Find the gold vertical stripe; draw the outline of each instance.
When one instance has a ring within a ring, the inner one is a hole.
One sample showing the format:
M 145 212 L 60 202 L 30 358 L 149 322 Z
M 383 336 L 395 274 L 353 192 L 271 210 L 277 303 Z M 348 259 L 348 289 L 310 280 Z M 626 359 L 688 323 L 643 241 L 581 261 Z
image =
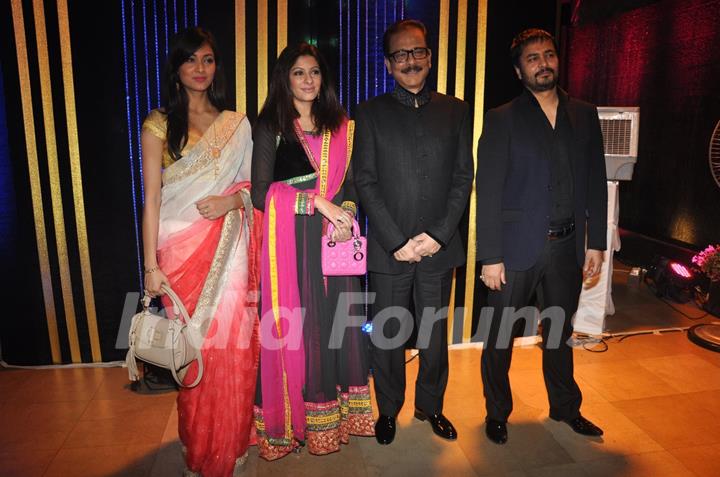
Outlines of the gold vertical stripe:
M 258 0 L 257 5 L 257 50 L 258 48 L 257 63 L 258 80 L 257 89 L 257 106 L 258 114 L 261 109 L 267 94 L 268 84 L 268 11 L 267 0 Z
M 476 57 L 474 108 L 473 151 L 475 151 L 478 140 L 482 130 L 484 102 L 485 73 L 487 22 L 487 0 L 479 0 L 478 7 Z M 463 327 L 463 342 L 470 342 L 473 311 L 476 257 L 476 203 L 475 182 L 474 180 L 470 198 L 468 233 L 467 272 L 465 290 L 465 313 Z M 476 171 L 477 165 L 476 153 L 473 153 L 474 161 Z
M 271 197 L 268 213 L 269 227 L 268 242 L 272 308 L 278 337 L 281 340 L 285 340 L 282 331 L 279 297 L 277 258 L 276 215 L 275 198 Z M 280 353 L 281 365 L 283 381 L 284 413 L 285 432 L 284 437 L 288 439 L 292 439 L 292 420 L 286 369 L 284 362 L 284 353 Z
M 69 152 L 75 212 L 78 245 L 86 313 L 93 362 L 101 362 L 102 360 L 97 323 L 89 248 L 87 233 L 78 137 L 76 106 L 75 98 L 69 22 L 67 0 L 58 0 L 57 4 L 63 81 Z
M 269 232 L 267 237 L 268 243 L 270 276 L 271 294 L 271 303 L 276 327 L 278 334 L 278 338 L 283 338 L 282 329 L 280 321 L 280 311 L 279 298 L 278 279 L 277 262 L 276 215 L 275 200 L 273 196 L 269 205 L 269 224 L 268 228 Z
M 437 57 L 438 65 L 437 91 L 443 94 L 447 94 L 448 56 L 449 40 L 449 23 L 450 9 L 449 0 L 441 0 L 439 14 L 439 37 Z
M 437 87 L 437 91 L 442 94 L 447 94 L 448 57 L 449 41 L 449 17 L 450 15 L 449 0 L 440 0 L 439 11 L 439 32 L 437 58 L 438 72 Z M 448 343 L 452 344 L 454 311 L 455 296 L 456 284 L 455 269 L 453 269 L 450 298 L 447 321 L 448 324 L 447 329 Z
M 288 15 L 288 4 L 287 0 L 277 0 L 277 51 L 276 58 L 280 54 L 287 45 Z
M 465 72 L 466 54 L 467 32 L 467 0 L 459 0 L 458 4 L 456 54 L 456 64 L 454 95 L 458 98 L 464 100 L 465 84 Z
M 38 55 L 38 59 L 45 134 L 52 209 L 59 266 L 61 287 L 72 362 L 77 363 L 82 361 L 79 344 L 73 299 L 64 218 L 58 163 L 50 72 L 43 0 L 33 0 L 33 8 Z
M 236 81 L 236 110 L 243 113 L 247 113 L 246 78 L 246 17 L 245 0 L 235 0 L 235 59 Z
M 58 364 L 62 361 L 51 277 L 40 180 L 32 102 L 32 95 L 29 71 L 22 0 L 12 0 L 12 11 L 16 53 L 17 57 L 21 99 L 24 122 L 24 129 L 33 212 L 43 297 L 52 359 L 53 363 Z
M 454 328 L 455 306 L 456 279 L 456 269 L 453 269 L 452 275 L 451 288 L 450 299 L 448 307 L 447 324 L 447 339 L 449 344 L 453 344 L 453 332 Z

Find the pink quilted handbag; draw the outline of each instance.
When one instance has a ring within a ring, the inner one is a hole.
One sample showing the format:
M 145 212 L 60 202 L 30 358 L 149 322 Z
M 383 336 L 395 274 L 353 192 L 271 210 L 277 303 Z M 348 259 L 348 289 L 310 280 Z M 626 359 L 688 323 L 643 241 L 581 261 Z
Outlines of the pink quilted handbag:
M 335 242 L 331 240 L 332 234 L 334 230 L 334 225 L 329 223 L 327 229 L 327 234 L 321 238 L 322 247 L 321 252 L 322 271 L 325 276 L 345 276 L 362 275 L 366 274 L 367 268 L 367 247 L 366 238 L 360 235 L 360 229 L 357 221 L 353 219 L 352 238 L 344 242 Z

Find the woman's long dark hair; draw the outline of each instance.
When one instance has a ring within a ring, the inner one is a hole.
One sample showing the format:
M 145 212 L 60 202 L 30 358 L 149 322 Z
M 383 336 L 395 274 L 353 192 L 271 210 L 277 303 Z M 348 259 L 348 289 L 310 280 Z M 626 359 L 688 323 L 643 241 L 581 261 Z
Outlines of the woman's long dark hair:
M 213 37 L 211 33 L 199 27 L 192 27 L 176 33 L 171 40 L 170 49 L 163 71 L 163 109 L 167 116 L 167 140 L 169 153 L 174 160 L 181 158 L 181 152 L 188 139 L 188 95 L 179 79 L 178 70 L 202 45 L 207 44 L 213 51 L 216 68 L 213 82 L 208 91 L 208 97 L 211 104 L 219 111 L 225 110 L 226 98 L 226 89 L 222 62 Z
M 292 92 L 290 88 L 290 70 L 300 56 L 310 56 L 316 59 L 320 69 L 322 78 L 320 90 L 317 98 L 312 104 L 312 113 L 317 131 L 329 130 L 336 131 L 340 126 L 346 116 L 345 110 L 339 100 L 327 63 L 320 52 L 315 46 L 304 42 L 284 48 L 280 55 L 273 70 L 267 97 L 258 116 L 258 121 L 265 124 L 276 133 L 282 134 L 286 140 L 293 141 L 295 137 L 293 124 L 294 120 L 300 116 L 294 105 Z

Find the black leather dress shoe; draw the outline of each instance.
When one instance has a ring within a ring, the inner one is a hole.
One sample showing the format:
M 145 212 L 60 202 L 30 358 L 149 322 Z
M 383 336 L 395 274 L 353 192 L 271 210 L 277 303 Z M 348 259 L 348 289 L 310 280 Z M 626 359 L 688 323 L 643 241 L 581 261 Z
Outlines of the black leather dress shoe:
M 486 420 L 486 434 L 489 439 L 494 443 L 500 445 L 507 443 L 508 436 L 506 423 L 490 419 Z
M 430 415 L 426 414 L 416 408 L 414 416 L 421 421 L 429 421 L 435 434 L 445 439 L 452 440 L 457 440 L 457 432 L 452 424 L 442 413 Z
M 582 416 L 580 415 L 573 419 L 565 420 L 561 421 L 569 425 L 576 433 L 587 436 L 595 436 L 595 437 L 603 435 L 603 430 Z
M 382 445 L 388 445 L 393 442 L 395 436 L 396 426 L 395 419 L 396 418 L 384 415 L 380 415 L 375 425 L 375 436 L 378 443 Z

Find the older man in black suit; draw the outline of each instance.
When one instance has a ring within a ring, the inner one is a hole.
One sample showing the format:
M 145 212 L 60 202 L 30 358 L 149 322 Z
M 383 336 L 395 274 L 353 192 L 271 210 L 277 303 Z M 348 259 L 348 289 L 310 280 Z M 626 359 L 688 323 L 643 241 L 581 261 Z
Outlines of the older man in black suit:
M 514 321 L 511 312 L 531 304 L 536 296 L 544 313 L 553 307 L 559 316 L 543 321 L 543 371 L 550 404 L 550 418 L 568 423 L 579 434 L 599 436 L 602 430 L 580 415 L 582 395 L 573 375 L 573 350 L 566 342 L 572 333 L 571 319 L 577 308 L 582 281 L 599 273 L 606 245 L 607 197 L 602 138 L 596 107 L 569 96 L 557 86 L 559 60 L 553 36 L 542 30 L 532 29 L 521 33 L 512 41 L 511 54 L 517 75 L 525 87 L 523 93 L 512 101 L 487 113 L 478 147 L 477 192 L 477 257 L 482 263 L 481 279 L 489 289 L 488 301 L 494 312 L 482 356 L 481 366 L 487 413 L 486 433 L 491 441 L 502 445 L 507 439 L 506 422 L 512 410 L 512 399 L 508 375 L 513 343 L 506 338 L 518 335 L 523 320 Z M 553 328 L 561 339 L 551 340 Z
M 473 177 L 470 112 L 467 104 L 457 99 L 430 91 L 426 81 L 431 65 L 431 53 L 426 41 L 426 29 L 421 22 L 403 19 L 385 31 L 383 42 L 386 68 L 396 81 L 395 90 L 359 105 L 356 115 L 356 128 L 352 162 L 355 182 L 363 210 L 369 219 L 368 258 L 371 291 L 375 293 L 374 316 L 393 307 L 408 309 L 412 299 L 415 309 L 420 363 L 415 392 L 415 418 L 430 421 L 435 434 L 447 439 L 456 439 L 457 434 L 453 426 L 442 414 L 444 393 L 448 377 L 446 308 L 449 302 L 452 268 L 464 264 L 465 254 L 458 231 L 458 224 L 466 208 Z M 382 444 L 391 444 L 395 434 L 395 418 L 404 403 L 405 389 L 405 358 L 403 346 L 389 346 L 380 336 L 395 337 L 401 329 L 399 320 L 391 319 L 384 328 L 375 326 L 373 338 L 373 375 L 380 416 L 375 427 L 377 441 Z

